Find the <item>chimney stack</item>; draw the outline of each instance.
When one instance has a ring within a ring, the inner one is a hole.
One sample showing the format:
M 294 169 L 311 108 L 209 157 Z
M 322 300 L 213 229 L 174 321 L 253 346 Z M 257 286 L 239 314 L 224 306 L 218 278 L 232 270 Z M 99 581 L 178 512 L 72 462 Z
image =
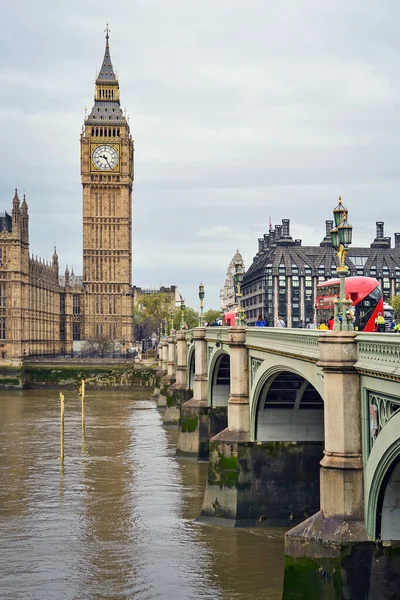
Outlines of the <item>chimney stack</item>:
M 282 237 L 290 237 L 290 219 L 282 219 Z
M 275 237 L 275 241 L 277 241 L 281 238 L 282 234 L 282 225 L 276 225 L 275 230 L 276 233 Z
M 400 248 L 400 233 L 396 233 L 394 234 L 395 240 L 395 248 Z
M 376 222 L 376 238 L 379 239 L 383 239 L 384 237 L 384 222 L 383 222 L 379 221 L 381 222 Z

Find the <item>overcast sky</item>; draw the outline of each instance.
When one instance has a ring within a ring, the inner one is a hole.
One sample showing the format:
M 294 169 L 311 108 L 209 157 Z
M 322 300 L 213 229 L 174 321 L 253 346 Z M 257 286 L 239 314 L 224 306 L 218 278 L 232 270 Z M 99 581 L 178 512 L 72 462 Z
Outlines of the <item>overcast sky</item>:
M 52 0 L 0 0 L 2 19 L 0 31 L 1 211 L 10 210 L 15 185 L 26 194 L 30 212 L 31 251 L 50 259 L 56 241 L 61 268 L 73 264 L 76 275 L 82 272 L 82 239 L 79 140 L 85 106 L 92 108 L 96 68 L 100 67 L 104 52 L 104 27 L 109 21 L 111 57 L 120 82 L 122 106 L 127 108 L 135 144 L 135 183 L 133 195 L 133 284 L 141 286 L 178 285 L 188 304 L 197 307 L 198 283 L 205 282 L 207 307 L 217 308 L 229 261 L 238 247 L 248 267 L 257 249 L 257 238 L 267 231 L 269 214 L 274 225 L 290 217 L 292 235 L 307 244 L 319 243 L 340 193 L 349 211 L 349 220 L 354 226 L 354 245 L 370 244 L 375 234 L 375 220 L 385 220 L 385 236 L 400 230 L 399 202 L 400 110 L 400 5 L 397 0 L 163 0 L 73 0 L 63 3 Z

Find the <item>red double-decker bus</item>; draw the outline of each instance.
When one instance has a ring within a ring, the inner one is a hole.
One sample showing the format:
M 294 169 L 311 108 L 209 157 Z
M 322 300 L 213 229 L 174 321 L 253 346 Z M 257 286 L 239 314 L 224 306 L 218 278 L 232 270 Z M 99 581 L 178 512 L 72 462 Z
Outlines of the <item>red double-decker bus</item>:
M 345 295 L 352 300 L 354 315 L 354 326 L 358 331 L 374 332 L 375 320 L 379 312 L 384 313 L 383 295 L 377 279 L 369 277 L 359 276 L 353 276 L 345 278 Z M 317 318 L 317 322 L 326 321 L 334 314 L 334 300 L 339 297 L 339 279 L 331 279 L 324 282 L 319 283 L 317 287 L 316 308 Z

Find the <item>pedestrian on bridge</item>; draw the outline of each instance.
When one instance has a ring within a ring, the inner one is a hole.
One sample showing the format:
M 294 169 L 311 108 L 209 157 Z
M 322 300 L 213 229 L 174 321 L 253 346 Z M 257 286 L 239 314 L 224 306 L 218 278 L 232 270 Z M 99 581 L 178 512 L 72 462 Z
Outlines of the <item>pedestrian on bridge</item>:
M 286 326 L 286 324 L 282 316 L 278 316 L 278 318 L 276 322 L 276 327 L 283 328 L 287 327 Z
M 261 314 L 258 317 L 257 322 L 256 320 L 255 326 L 260 327 L 266 327 L 267 325 L 266 321 L 265 320 Z

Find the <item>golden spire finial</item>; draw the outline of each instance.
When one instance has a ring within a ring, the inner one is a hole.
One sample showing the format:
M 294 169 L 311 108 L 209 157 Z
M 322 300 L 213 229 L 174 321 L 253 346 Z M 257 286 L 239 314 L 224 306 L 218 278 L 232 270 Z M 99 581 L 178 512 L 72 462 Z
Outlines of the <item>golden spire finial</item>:
M 339 194 L 339 204 L 342 204 L 342 198 Z

